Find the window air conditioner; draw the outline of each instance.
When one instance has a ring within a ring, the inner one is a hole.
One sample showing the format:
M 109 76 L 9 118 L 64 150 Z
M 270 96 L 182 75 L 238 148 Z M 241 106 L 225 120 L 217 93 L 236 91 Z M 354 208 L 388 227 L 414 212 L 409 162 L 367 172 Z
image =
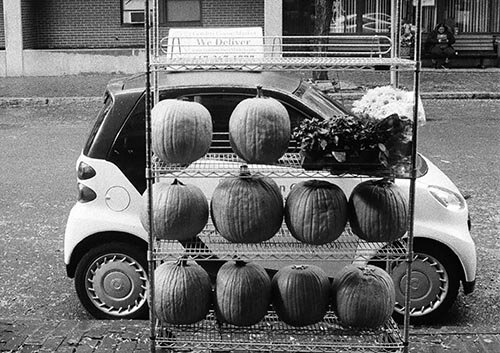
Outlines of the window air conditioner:
M 140 24 L 144 23 L 144 11 L 142 10 L 137 10 L 135 11 L 126 11 L 124 14 L 124 23 L 136 24 Z

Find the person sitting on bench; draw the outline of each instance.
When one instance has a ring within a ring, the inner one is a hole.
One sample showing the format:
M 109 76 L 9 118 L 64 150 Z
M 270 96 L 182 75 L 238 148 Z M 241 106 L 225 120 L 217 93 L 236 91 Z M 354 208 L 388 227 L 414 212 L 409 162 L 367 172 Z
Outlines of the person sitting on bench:
M 451 30 L 444 24 L 439 24 L 429 35 L 427 42 L 432 61 L 435 68 L 444 67 L 448 67 L 449 65 L 450 59 L 456 55 L 455 49 L 451 46 L 455 43 L 455 38 Z

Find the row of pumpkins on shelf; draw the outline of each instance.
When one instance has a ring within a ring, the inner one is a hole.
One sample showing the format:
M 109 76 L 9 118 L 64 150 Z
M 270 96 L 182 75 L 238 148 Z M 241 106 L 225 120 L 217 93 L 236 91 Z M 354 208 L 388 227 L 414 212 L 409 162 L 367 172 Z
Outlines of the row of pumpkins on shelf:
M 395 303 L 395 291 L 394 284 L 389 274 L 380 268 L 370 265 L 362 266 L 348 265 L 338 273 L 332 281 L 322 269 L 314 265 L 290 265 L 282 268 L 272 276 L 258 263 L 238 260 L 226 262 L 220 267 L 213 285 L 207 272 L 197 263 L 182 258 L 177 261 L 164 262 L 155 269 L 154 311 L 157 318 L 162 324 L 185 325 L 194 324 L 206 318 L 209 311 L 213 308 L 218 321 L 237 326 L 251 326 L 259 323 L 265 316 L 271 307 L 283 322 L 294 327 L 301 327 L 321 322 L 329 310 L 333 310 L 341 325 L 359 329 L 376 329 L 382 327 L 390 319 Z
M 234 108 L 229 121 L 229 138 L 232 149 L 239 157 L 249 163 L 273 164 L 287 151 L 291 135 L 291 124 L 287 110 L 278 100 L 263 96 L 262 87 L 258 86 L 256 97 L 244 99 Z M 208 151 L 212 141 L 213 126 L 210 112 L 201 104 L 196 102 L 177 99 L 167 99 L 159 102 L 152 108 L 151 146 L 152 150 L 159 159 L 166 163 L 189 164 L 203 157 Z
M 184 184 L 176 178 L 173 183 L 161 182 L 153 184 L 151 209 L 152 213 L 153 235 L 160 240 L 175 240 L 184 241 L 194 239 L 204 228 L 208 222 L 209 212 L 215 228 L 222 237 L 232 243 L 258 243 L 271 239 L 281 228 L 284 217 L 287 228 L 295 239 L 307 244 L 320 245 L 335 241 L 343 233 L 348 221 L 354 234 L 368 242 L 390 242 L 402 237 L 406 233 L 408 214 L 408 199 L 400 187 L 389 179 L 368 180 L 360 183 L 354 188 L 348 200 L 340 187 L 328 181 L 311 179 L 298 183 L 293 187 L 285 201 L 276 182 L 270 178 L 259 174 L 251 174 L 246 167 L 242 166 L 239 175 L 222 179 L 215 188 L 209 205 L 206 197 L 200 188 L 192 184 Z M 143 195 L 143 209 L 141 215 L 141 220 L 144 227 L 149 231 L 149 217 L 147 211 L 148 192 Z

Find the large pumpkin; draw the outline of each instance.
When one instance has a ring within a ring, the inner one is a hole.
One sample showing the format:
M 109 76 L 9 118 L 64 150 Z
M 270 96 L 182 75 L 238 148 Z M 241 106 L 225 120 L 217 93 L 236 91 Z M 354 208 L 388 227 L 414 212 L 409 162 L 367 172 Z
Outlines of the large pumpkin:
M 216 295 L 215 306 L 217 316 L 221 321 L 238 326 L 249 326 L 258 323 L 267 313 L 271 300 L 271 280 L 265 269 L 260 265 L 237 260 L 228 262 L 221 266 L 217 274 L 216 280 L 215 291 Z
M 308 180 L 295 185 L 290 192 L 286 200 L 285 207 L 285 220 L 288 228 L 293 237 L 305 243 L 319 245 L 334 241 L 342 234 L 347 222 L 347 198 L 344 193 L 337 185 L 321 180 Z
M 288 324 L 297 327 L 304 326 L 316 323 L 322 320 L 328 309 L 330 301 L 331 287 L 328 277 L 322 269 L 313 265 L 291 265 L 282 268 L 273 276 L 272 283 L 272 300 L 273 306 L 279 318 Z
M 223 178 L 214 190 L 211 200 L 211 216 L 215 227 L 222 237 L 233 243 L 256 243 L 268 240 L 275 235 L 282 225 L 284 209 L 282 195 L 277 184 L 271 178 L 248 172 L 246 168 L 242 167 L 239 176 Z
M 263 96 L 261 87 L 257 87 L 257 97 L 244 99 L 237 105 L 231 115 L 229 122 L 229 136 L 231 147 L 238 156 L 249 163 L 260 163 L 267 164 L 276 162 L 286 151 L 288 147 L 291 133 L 291 126 L 289 116 L 285 107 L 278 101 L 272 98 Z
M 368 242 L 390 242 L 402 237 L 406 233 L 407 227 L 409 207 L 408 198 L 401 188 L 392 181 L 388 179 L 381 179 L 379 180 L 371 180 L 365 181 L 357 185 L 353 190 L 349 199 L 349 222 L 353 232 L 362 239 Z
M 192 324 L 204 319 L 208 313 L 212 302 L 212 286 L 208 273 L 199 265 L 194 262 L 189 262 L 185 259 L 181 259 L 177 261 L 167 262 L 160 265 L 155 269 L 154 308 L 156 316 L 162 323 L 175 324 Z
M 361 266 L 349 265 L 340 271 L 336 276 L 333 283 L 334 296 L 333 305 L 334 310 L 338 318 L 344 325 L 359 328 L 378 328 L 385 324 L 390 318 L 394 309 L 395 301 L 395 289 L 393 281 L 389 274 L 380 268 L 371 265 Z
M 184 184 L 175 179 L 172 184 L 161 182 L 153 184 L 153 191 L 151 208 L 153 215 L 153 233 L 157 239 L 168 240 L 186 240 L 193 239 L 205 226 L 208 220 L 209 212 L 208 202 L 204 194 L 197 186 L 190 184 Z M 149 230 L 149 222 L 147 210 L 147 202 L 148 192 L 143 193 L 143 206 L 141 214 L 141 221 L 146 230 Z
M 202 157 L 207 153 L 211 143 L 212 137 L 212 120 L 209 111 L 202 105 L 196 102 L 170 99 L 159 101 L 152 109 L 151 144 L 153 152 L 163 161 L 167 163 L 171 163 L 188 164 Z

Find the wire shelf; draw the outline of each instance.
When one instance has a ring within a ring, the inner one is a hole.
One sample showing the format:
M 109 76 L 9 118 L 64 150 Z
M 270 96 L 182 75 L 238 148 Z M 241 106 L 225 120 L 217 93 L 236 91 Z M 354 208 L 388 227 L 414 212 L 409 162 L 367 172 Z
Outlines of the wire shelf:
M 171 71 L 191 71 L 206 70 L 229 71 L 292 71 L 303 70 L 307 71 L 346 70 L 375 69 L 396 70 L 402 71 L 414 69 L 415 65 L 413 61 L 407 59 L 393 58 L 359 58 L 337 57 L 315 57 L 303 58 L 299 57 L 281 58 L 270 57 L 258 58 L 251 58 L 244 60 L 237 58 L 213 58 L 205 59 L 193 58 L 187 59 L 158 57 L 153 59 L 151 64 L 153 68 L 160 69 L 167 69 Z
M 188 165 L 176 164 L 168 164 L 163 162 L 157 157 L 153 155 L 152 162 L 152 171 L 156 177 L 166 176 L 171 177 L 198 178 L 210 178 L 215 177 L 219 178 L 239 176 L 241 165 L 247 165 L 248 169 L 251 173 L 258 173 L 269 177 L 294 178 L 321 178 L 344 177 L 358 177 L 362 176 L 410 178 L 409 173 L 399 173 L 395 174 L 391 169 L 385 168 L 378 164 L 363 163 L 350 163 L 346 162 L 338 163 L 327 163 L 309 168 L 304 165 L 302 156 L 298 153 L 287 153 L 275 163 L 270 165 L 256 164 L 249 164 L 233 153 L 208 153 L 202 158 Z
M 157 54 L 151 59 L 151 68 L 156 69 L 165 69 L 173 71 L 215 70 L 252 71 L 279 71 L 314 70 L 318 71 L 331 70 L 387 69 L 394 70 L 415 70 L 415 61 L 391 56 L 392 41 L 390 37 L 375 35 L 355 36 L 349 35 L 335 36 L 264 36 L 254 37 L 248 36 L 214 37 L 201 33 L 201 37 L 183 36 L 162 38 L 156 50 Z M 231 45 L 243 41 L 249 44 L 243 46 Z M 228 41 L 229 44 L 220 44 Z
M 226 351 L 295 352 L 400 352 L 404 349 L 403 341 L 398 328 L 394 321 L 390 320 L 384 327 L 374 330 L 357 330 L 343 327 L 332 312 L 328 312 L 323 321 L 316 324 L 298 328 L 290 326 L 280 321 L 276 313 L 271 311 L 260 323 L 249 327 L 239 327 L 219 322 L 212 311 L 206 319 L 193 325 L 163 325 L 157 324 L 156 344 L 158 348 L 169 349 L 173 351 L 181 351 L 185 349 L 190 352 L 203 350 Z
M 157 240 L 154 255 L 156 260 L 162 261 L 176 259 L 183 256 L 187 256 L 193 260 L 212 261 L 239 259 L 249 261 L 271 260 L 318 261 L 328 260 L 333 262 L 346 261 L 358 261 L 367 262 L 373 259 L 388 261 L 403 261 L 406 257 L 406 250 L 404 245 L 398 241 L 392 244 L 379 242 L 365 242 L 352 233 L 348 224 L 342 235 L 335 241 L 322 245 L 305 244 L 293 238 L 284 224 L 277 234 L 269 240 L 258 243 L 232 243 L 222 237 L 215 229 L 212 223 L 208 223 L 204 230 L 195 240 L 182 242 L 166 240 Z

